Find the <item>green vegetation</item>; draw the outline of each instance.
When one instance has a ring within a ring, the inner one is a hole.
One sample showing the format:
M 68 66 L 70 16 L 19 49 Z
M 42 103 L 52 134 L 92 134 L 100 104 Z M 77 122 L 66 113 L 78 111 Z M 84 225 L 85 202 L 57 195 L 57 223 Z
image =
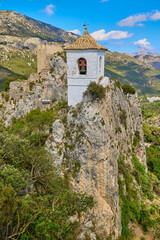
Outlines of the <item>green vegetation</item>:
M 128 84 L 133 86 L 139 94 L 140 95 L 147 95 L 145 94 L 155 95 L 153 94 L 159 95 L 160 93 L 160 83 L 159 79 L 160 71 L 156 70 L 153 68 L 147 67 L 144 63 L 139 61 L 133 57 L 128 55 L 129 54 L 124 54 L 116 52 L 107 52 L 105 56 L 105 76 L 107 76 L 111 78 L 111 79 L 115 79 L 119 80 L 122 84 Z
M 93 207 L 93 199 L 83 194 L 79 194 L 71 191 L 69 185 L 67 175 L 63 178 L 58 175 L 50 156 L 46 150 L 44 145 L 49 133 L 52 124 L 58 116 L 59 107 L 62 109 L 63 104 L 59 102 L 55 108 L 44 111 L 40 111 L 40 109 L 33 110 L 25 117 L 18 120 L 13 118 L 13 124 L 7 128 L 0 124 L 0 239 L 19 239 L 24 240 L 31 239 L 36 239 L 40 240 L 45 239 L 50 239 L 54 240 L 63 239 L 67 240 L 76 238 L 76 234 L 80 227 L 80 217 L 82 212 L 86 212 L 87 209 Z M 76 162 L 74 165 L 74 171 L 77 172 L 80 168 L 80 164 Z M 77 220 L 71 221 L 71 216 L 75 216 L 76 213 L 78 217 Z
M 156 175 L 159 180 L 160 180 L 160 148 L 159 146 L 151 145 L 150 147 L 146 147 L 147 163 L 147 164 L 149 171 L 150 171 Z
M 160 145 L 160 128 L 158 128 L 154 126 L 150 126 L 145 123 L 143 125 L 144 138 L 145 142 L 151 143 L 153 144 Z
M 144 121 L 145 120 L 148 118 L 156 116 L 160 114 L 160 101 L 156 101 L 154 102 L 141 102 L 141 108 Z
M 150 228 L 156 229 L 156 234 L 158 238 L 160 233 L 159 222 L 159 214 L 158 218 L 154 211 L 149 211 L 148 207 L 144 201 L 139 202 L 139 195 L 144 198 L 153 199 L 154 191 L 158 189 L 157 184 L 160 186 L 160 183 L 151 174 L 146 172 L 144 165 L 140 163 L 138 158 L 134 155 L 132 159 L 134 169 L 132 169 L 129 164 L 125 164 L 125 158 L 122 156 L 119 157 L 118 165 L 119 177 L 118 181 L 119 185 L 119 192 L 121 211 L 122 233 L 122 237 L 127 240 L 133 238 L 128 227 L 129 222 L 136 222 L 143 226 L 144 231 L 146 231 Z M 138 183 L 140 189 L 136 188 Z M 137 182 L 135 184 L 134 178 Z M 123 178 L 121 177 L 123 174 Z
M 136 91 L 135 90 L 132 86 L 128 85 L 123 85 L 122 88 L 124 93 L 127 94 L 127 93 L 131 94 L 135 94 Z
M 127 129 L 127 114 L 125 109 L 123 109 L 120 113 L 120 121 L 123 126 L 124 124 L 125 129 Z
M 58 52 L 56 53 L 58 57 L 59 56 L 65 61 L 63 62 L 67 62 L 67 58 L 66 53 L 64 50 L 63 52 Z
M 146 123 L 143 123 L 144 141 L 152 145 L 148 146 L 150 147 L 146 147 L 147 164 L 149 171 L 156 175 L 159 180 L 160 180 L 160 128 L 154 126 L 150 126 Z M 147 102 L 141 103 L 141 105 L 143 117 L 145 120 L 154 117 L 158 116 L 160 113 L 160 101 L 159 101 L 151 103 L 149 102 Z
M 100 100 L 104 98 L 105 96 L 105 89 L 102 85 L 98 84 L 95 82 L 91 82 L 88 86 L 86 91 L 85 91 L 84 95 L 90 94 L 92 96 L 93 100 L 99 99 Z
M 141 140 L 140 133 L 139 131 L 136 131 L 135 134 L 133 141 L 133 146 L 136 147 L 140 141 Z
M 7 91 L 9 90 L 9 84 L 11 81 L 15 81 L 17 79 L 22 79 L 20 80 L 27 79 L 31 73 L 36 73 L 37 69 L 36 56 L 32 51 L 24 49 L 22 50 L 17 49 L 13 51 L 13 50 L 6 51 L 5 49 L 1 48 L 0 49 L 0 59 L 1 63 L 0 70 L 1 75 L 0 78 L 0 91 L 4 90 Z

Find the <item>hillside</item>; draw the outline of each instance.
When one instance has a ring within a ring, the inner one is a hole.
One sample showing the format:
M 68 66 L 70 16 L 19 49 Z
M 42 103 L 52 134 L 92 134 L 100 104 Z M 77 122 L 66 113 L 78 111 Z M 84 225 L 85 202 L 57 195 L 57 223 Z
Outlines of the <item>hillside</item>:
M 63 44 L 62 43 L 75 41 L 78 37 L 78 36 L 72 33 L 63 30 L 53 26 L 49 24 L 44 23 L 23 15 L 19 13 L 11 11 L 0 11 L 0 91 L 4 90 L 4 84 L 7 79 L 11 77 L 20 77 L 24 79 L 28 78 L 31 73 L 35 73 L 37 68 L 36 52 L 34 50 L 38 44 L 42 44 L 50 41 L 52 45 L 56 42 Z
M 35 73 L 37 68 L 37 62 L 36 55 L 33 51 L 25 49 L 22 50 L 8 47 L 6 46 L 2 46 L 4 47 L 0 47 L 0 89 L 1 91 L 4 90 L 4 84 L 7 79 L 13 77 L 20 77 L 23 79 L 27 79 L 31 73 Z
M 155 57 L 160 57 L 160 54 L 154 51 L 146 49 L 142 47 L 143 48 L 141 48 L 136 52 L 131 55 L 135 57 L 138 56 L 143 56 L 147 55 Z
M 138 55 L 133 57 L 135 57 L 135 58 L 145 63 L 146 64 L 147 64 L 152 67 L 160 71 L 160 56 L 156 56 L 155 58 L 155 56 L 145 55 Z
M 75 40 L 78 36 L 72 33 L 68 32 L 65 31 L 61 29 L 45 23 L 40 21 L 38 21 L 29 17 L 16 12 L 10 11 L 0 11 L 0 35 L 4 35 L 20 37 L 30 37 L 39 38 L 43 40 L 46 40 L 50 42 L 71 42 Z
M 137 89 L 139 95 L 146 94 L 155 95 L 153 94 L 159 95 L 160 93 L 160 71 L 157 70 L 153 68 L 144 62 L 139 60 L 128 54 L 124 54 L 116 52 L 107 52 L 105 58 L 105 75 L 110 77 L 118 79 L 122 84 L 130 84 Z

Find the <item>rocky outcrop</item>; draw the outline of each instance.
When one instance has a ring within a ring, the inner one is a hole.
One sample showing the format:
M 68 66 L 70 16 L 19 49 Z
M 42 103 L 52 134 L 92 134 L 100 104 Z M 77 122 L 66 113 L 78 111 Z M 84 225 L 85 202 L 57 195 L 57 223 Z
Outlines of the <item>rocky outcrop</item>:
M 51 69 L 46 69 L 39 74 L 32 74 L 28 80 L 24 81 L 15 81 L 10 83 L 10 88 L 9 92 L 5 93 L 1 93 L 0 98 L 0 117 L 3 122 L 7 125 L 11 123 L 13 117 L 18 118 L 28 113 L 32 110 L 38 108 L 38 107 L 43 110 L 53 105 L 55 101 L 67 100 L 67 90 L 66 85 L 67 81 L 66 76 L 66 64 L 64 60 L 59 56 L 55 55 L 53 59 L 52 59 L 50 63 L 51 65 Z M 46 104 L 45 100 L 49 100 L 49 104 Z
M 126 162 L 132 167 L 131 159 L 134 153 L 142 163 L 146 164 L 145 149 L 143 140 L 142 125 L 142 116 L 140 110 L 137 94 L 131 95 L 125 95 L 119 86 L 116 81 L 108 81 L 106 87 L 106 95 L 104 99 L 94 101 L 90 95 L 85 95 L 82 102 L 73 107 L 69 107 L 61 110 L 52 126 L 52 131 L 46 142 L 46 147 L 51 154 L 54 164 L 58 167 L 61 174 L 69 176 L 71 187 L 78 192 L 84 192 L 94 197 L 95 203 L 94 208 L 86 213 L 82 219 L 82 231 L 79 235 L 79 239 L 85 239 L 88 235 L 92 240 L 96 239 L 98 233 L 99 239 L 104 240 L 109 236 L 116 240 L 121 233 L 121 216 L 119 203 L 118 182 L 118 160 L 120 156 L 124 156 Z M 11 82 L 8 98 L 4 93 L 0 98 L 0 103 L 2 106 L 0 110 L 1 117 L 6 125 L 10 124 L 13 117 L 20 117 L 26 114 L 33 109 L 37 108 L 44 109 L 53 106 L 55 99 L 60 100 L 67 100 L 66 81 L 66 64 L 60 56 L 55 55 L 50 64 L 51 68 L 42 72 L 40 75 L 32 75 L 27 82 Z M 44 105 L 41 101 L 47 99 L 51 100 L 49 105 Z
M 62 127 L 62 123 L 56 122 L 53 124 L 52 133 L 53 137 L 48 139 L 47 144 L 50 148 L 51 154 L 54 150 L 53 160 L 56 159 L 56 165 L 57 163 L 57 154 L 61 148 L 61 153 L 59 157 L 59 164 L 70 169 L 73 167 L 74 171 L 70 171 L 73 190 L 74 189 L 79 192 L 84 192 L 93 196 L 96 203 L 94 209 L 87 213 L 87 218 L 92 220 L 96 223 L 95 230 L 99 235 L 102 240 L 111 235 L 112 239 L 116 239 L 121 233 L 121 217 L 119 204 L 118 187 L 118 159 L 121 155 L 125 156 L 125 161 L 132 166 L 131 159 L 134 153 L 138 156 L 141 162 L 146 163 L 145 150 L 143 139 L 142 126 L 142 118 L 139 106 L 137 95 L 124 95 L 122 90 L 117 87 L 116 86 L 114 81 L 110 81 L 106 87 L 106 98 L 102 101 L 93 101 L 91 97 L 87 96 L 83 99 L 82 103 L 77 105 L 77 107 L 71 108 L 67 116 L 67 120 Z M 61 130 L 59 136 L 60 143 L 54 138 L 56 128 L 58 133 L 60 128 Z M 134 144 L 134 140 L 137 135 L 139 136 L 138 143 Z M 75 168 L 76 163 L 79 163 L 79 169 Z M 51 151 L 51 144 L 53 148 Z M 62 136 L 62 130 L 64 135 Z M 86 239 L 82 237 L 81 239 Z

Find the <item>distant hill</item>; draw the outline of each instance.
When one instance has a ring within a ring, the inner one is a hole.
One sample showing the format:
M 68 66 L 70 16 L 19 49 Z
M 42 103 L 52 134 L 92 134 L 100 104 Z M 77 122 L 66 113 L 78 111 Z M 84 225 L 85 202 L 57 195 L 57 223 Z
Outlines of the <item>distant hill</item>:
M 0 47 L 0 91 L 4 90 L 4 83 L 8 78 L 13 77 L 20 77 L 26 79 L 28 78 L 31 73 L 35 73 L 37 70 L 37 62 L 36 55 L 32 50 L 24 49 L 23 50 L 21 49 L 11 48 L 7 46 L 2 46 L 4 47 Z
M 147 64 L 152 67 L 155 68 L 155 69 L 160 71 L 160 56 L 154 57 L 156 56 L 146 55 L 136 55 L 138 56 L 133 56 L 140 61 L 145 62 L 143 63 Z
M 46 40 L 50 42 L 71 42 L 77 39 L 79 37 L 73 33 L 67 32 L 61 29 L 37 20 L 13 11 L 0 11 L 0 35 L 3 35 L 19 37 L 32 37 L 39 38 L 42 40 Z
M 132 54 L 132 56 L 146 55 L 157 57 L 159 56 L 160 58 L 160 54 L 154 51 L 148 50 L 144 48 L 140 48 L 137 52 Z
M 15 77 L 28 78 L 31 73 L 35 73 L 37 68 L 36 57 L 36 53 L 34 50 L 38 44 L 42 44 L 48 42 L 51 44 L 59 43 L 57 44 L 70 43 L 76 40 L 79 36 L 48 24 L 36 20 L 13 11 L 0 11 L 0 91 L 4 90 L 4 83 L 7 79 L 11 77 Z
M 137 89 L 137 90 L 140 95 L 144 94 L 155 95 L 160 95 L 160 71 L 157 70 L 148 65 L 149 64 L 139 60 L 135 58 L 129 54 L 124 54 L 116 52 L 106 52 L 105 61 L 105 75 L 119 80 L 122 84 L 130 84 Z

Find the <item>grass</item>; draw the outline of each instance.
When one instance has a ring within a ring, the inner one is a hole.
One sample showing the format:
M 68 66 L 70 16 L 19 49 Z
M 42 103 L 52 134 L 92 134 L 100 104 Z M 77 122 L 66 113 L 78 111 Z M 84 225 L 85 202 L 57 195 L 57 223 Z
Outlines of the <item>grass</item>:
M 31 73 L 36 73 L 37 71 L 37 66 L 36 55 L 31 52 L 33 51 L 27 50 L 15 50 L 6 52 L 6 50 L 2 48 L 0 48 L 0 52 L 1 56 L 0 59 L 1 63 L 0 68 L 0 91 L 3 91 L 5 82 L 8 78 L 15 77 L 20 77 L 24 79 L 27 79 Z M 5 55 L 5 59 L 4 57 Z
M 111 78 L 115 78 L 120 81 L 121 81 L 122 84 L 129 84 L 133 86 L 137 91 L 140 95 L 147 95 L 145 94 L 153 95 L 155 94 L 160 95 L 160 78 L 159 80 L 160 71 L 156 70 L 152 68 L 148 67 L 142 63 L 138 62 L 137 60 L 132 57 L 125 54 L 122 54 L 114 52 L 112 53 L 106 54 L 105 61 L 105 76 L 107 76 Z

